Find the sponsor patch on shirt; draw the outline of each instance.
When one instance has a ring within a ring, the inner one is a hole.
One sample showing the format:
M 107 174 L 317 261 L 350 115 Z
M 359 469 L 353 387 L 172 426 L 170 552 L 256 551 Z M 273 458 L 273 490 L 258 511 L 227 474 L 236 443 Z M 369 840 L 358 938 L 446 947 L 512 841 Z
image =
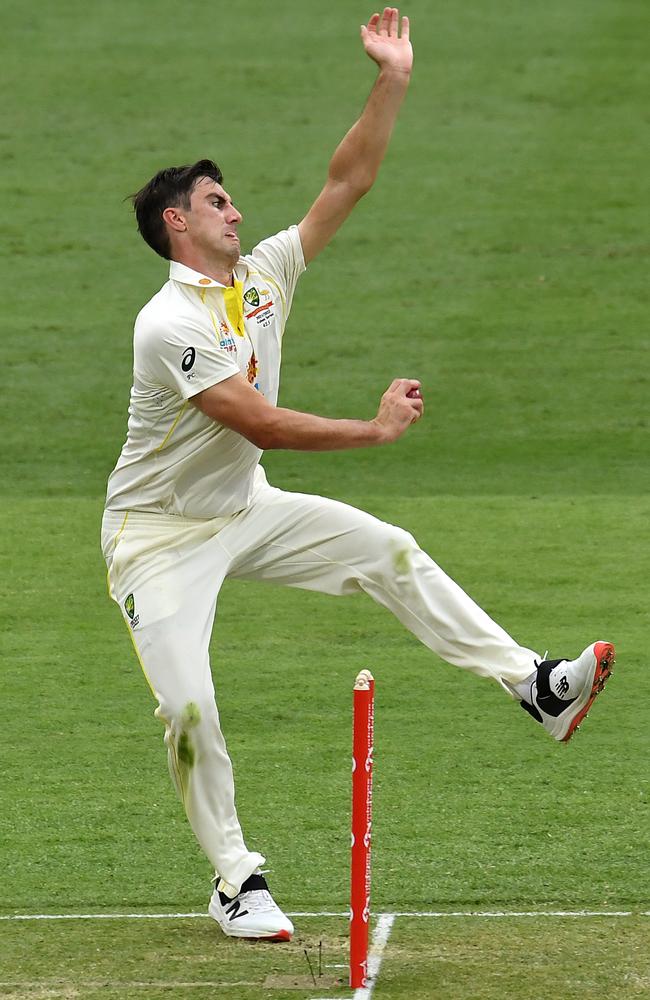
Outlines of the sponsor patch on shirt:
M 262 303 L 250 312 L 245 314 L 246 321 L 255 318 L 258 326 L 267 327 L 270 325 L 274 316 L 273 308 L 274 304 L 272 300 L 267 303 Z

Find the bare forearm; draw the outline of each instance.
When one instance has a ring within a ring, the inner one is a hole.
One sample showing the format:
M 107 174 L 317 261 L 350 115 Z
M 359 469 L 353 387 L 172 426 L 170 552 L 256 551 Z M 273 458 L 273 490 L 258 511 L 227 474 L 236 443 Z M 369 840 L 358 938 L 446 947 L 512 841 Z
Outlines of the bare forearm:
M 383 426 L 377 420 L 333 419 L 278 407 L 268 414 L 263 423 L 256 426 L 252 434 L 246 435 L 259 447 L 265 450 L 283 449 L 288 450 L 315 451 L 345 450 L 382 444 L 387 442 L 389 438 Z
M 423 405 L 418 380 L 399 378 L 394 380 L 382 396 L 376 417 L 369 421 L 353 419 L 334 419 L 274 406 L 250 385 L 240 373 L 194 395 L 191 399 L 193 405 L 211 419 L 241 435 L 261 450 L 280 449 L 311 451 L 343 450 L 385 444 L 397 440 L 413 422 L 422 417 Z
M 381 70 L 370 94 L 362 115 L 341 141 L 330 162 L 328 174 L 329 179 L 338 183 L 345 183 L 362 192 L 367 191 L 373 184 L 387 148 L 399 110 L 409 84 L 409 77 L 407 73 L 391 70 Z

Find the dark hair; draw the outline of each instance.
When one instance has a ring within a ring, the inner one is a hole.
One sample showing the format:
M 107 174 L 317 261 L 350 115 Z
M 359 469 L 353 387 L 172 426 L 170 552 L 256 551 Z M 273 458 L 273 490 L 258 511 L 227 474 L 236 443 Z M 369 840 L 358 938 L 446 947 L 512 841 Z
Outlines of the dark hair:
M 190 197 L 198 181 L 203 178 L 210 178 L 221 185 L 223 179 L 221 170 L 213 160 L 203 159 L 191 165 L 166 168 L 160 171 L 136 193 L 131 196 L 139 231 L 143 238 L 154 251 L 166 259 L 170 259 L 171 250 L 169 236 L 162 214 L 165 209 L 172 206 L 188 210 L 190 206 Z

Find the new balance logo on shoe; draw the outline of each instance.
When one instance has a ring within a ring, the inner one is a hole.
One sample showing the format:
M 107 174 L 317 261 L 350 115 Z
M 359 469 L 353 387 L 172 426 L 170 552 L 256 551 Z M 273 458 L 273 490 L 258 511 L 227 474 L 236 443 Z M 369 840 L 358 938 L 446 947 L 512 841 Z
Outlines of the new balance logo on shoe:
M 238 917 L 242 917 L 247 915 L 249 911 L 241 908 L 241 903 L 238 899 L 234 899 L 231 905 L 224 908 L 229 920 L 234 920 Z
M 558 696 L 562 697 L 568 693 L 569 689 L 569 682 L 567 677 L 564 674 L 558 681 L 555 685 L 555 690 Z

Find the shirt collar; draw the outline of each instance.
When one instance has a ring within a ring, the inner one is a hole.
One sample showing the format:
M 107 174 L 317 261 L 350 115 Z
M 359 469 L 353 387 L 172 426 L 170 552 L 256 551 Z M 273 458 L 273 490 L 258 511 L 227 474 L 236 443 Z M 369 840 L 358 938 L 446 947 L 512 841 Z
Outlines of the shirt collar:
M 227 287 L 217 281 L 198 272 L 179 262 L 171 260 L 169 275 L 170 279 L 186 284 L 202 288 L 215 287 Z

